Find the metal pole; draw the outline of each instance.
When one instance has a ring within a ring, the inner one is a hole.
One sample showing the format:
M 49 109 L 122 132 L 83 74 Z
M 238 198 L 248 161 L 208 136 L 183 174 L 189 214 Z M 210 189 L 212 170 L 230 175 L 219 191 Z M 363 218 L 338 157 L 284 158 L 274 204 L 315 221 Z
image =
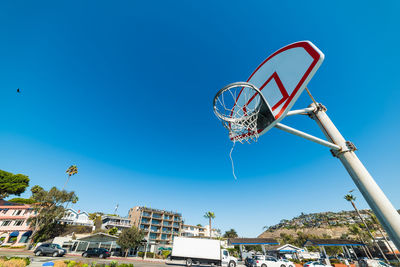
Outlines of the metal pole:
M 320 104 L 317 107 L 314 103 L 310 105 L 315 108 L 312 117 L 316 121 L 328 140 L 343 148 L 341 151 L 332 151 L 333 154 L 339 158 L 352 178 L 357 187 L 388 234 L 390 238 L 396 246 L 399 251 L 400 249 L 400 216 L 396 210 L 361 162 L 354 152 L 355 148 L 353 144 L 345 140 L 326 113 L 326 108 Z

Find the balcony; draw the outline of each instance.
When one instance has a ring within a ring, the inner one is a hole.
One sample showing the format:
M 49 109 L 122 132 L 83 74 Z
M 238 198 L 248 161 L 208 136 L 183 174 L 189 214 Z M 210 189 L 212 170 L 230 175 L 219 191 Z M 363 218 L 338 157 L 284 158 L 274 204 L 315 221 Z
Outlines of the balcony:
M 151 217 L 161 219 L 162 217 L 162 215 L 160 214 L 153 213 L 153 216 Z

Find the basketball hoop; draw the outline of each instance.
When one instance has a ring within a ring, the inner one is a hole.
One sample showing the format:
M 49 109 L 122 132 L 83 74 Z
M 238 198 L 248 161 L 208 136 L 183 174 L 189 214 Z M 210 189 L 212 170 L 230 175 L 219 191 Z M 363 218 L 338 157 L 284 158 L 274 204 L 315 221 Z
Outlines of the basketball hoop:
M 253 142 L 257 142 L 260 133 L 270 121 L 274 119 L 270 108 L 261 91 L 255 85 L 245 82 L 237 82 L 228 85 L 221 89 L 216 95 L 213 102 L 214 112 L 218 118 L 222 121 L 223 126 L 229 131 L 229 138 L 234 142 L 238 141 L 242 143 L 245 141 L 249 143 Z

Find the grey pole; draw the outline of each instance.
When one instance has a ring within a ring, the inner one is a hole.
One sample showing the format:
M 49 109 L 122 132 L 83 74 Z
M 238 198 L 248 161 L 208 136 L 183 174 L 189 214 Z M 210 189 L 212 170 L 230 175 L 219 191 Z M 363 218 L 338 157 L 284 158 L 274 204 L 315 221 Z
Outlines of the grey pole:
M 310 105 L 316 109 L 311 114 L 312 118 L 316 121 L 328 140 L 342 148 L 341 150 L 337 151 L 331 150 L 334 156 L 339 158 L 352 178 L 357 187 L 388 234 L 390 238 L 396 246 L 399 251 L 400 249 L 400 216 L 396 210 L 361 162 L 354 152 L 355 148 L 351 142 L 347 142 L 335 126 L 326 113 L 326 108 L 319 103 L 317 107 L 314 103 Z

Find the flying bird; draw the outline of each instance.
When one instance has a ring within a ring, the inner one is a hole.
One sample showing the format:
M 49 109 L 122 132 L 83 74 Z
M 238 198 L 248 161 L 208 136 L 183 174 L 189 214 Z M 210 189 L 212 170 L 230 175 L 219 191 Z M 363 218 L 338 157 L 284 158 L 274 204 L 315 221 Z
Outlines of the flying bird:
M 20 89 L 18 87 L 17 89 L 17 93 L 20 93 Z

